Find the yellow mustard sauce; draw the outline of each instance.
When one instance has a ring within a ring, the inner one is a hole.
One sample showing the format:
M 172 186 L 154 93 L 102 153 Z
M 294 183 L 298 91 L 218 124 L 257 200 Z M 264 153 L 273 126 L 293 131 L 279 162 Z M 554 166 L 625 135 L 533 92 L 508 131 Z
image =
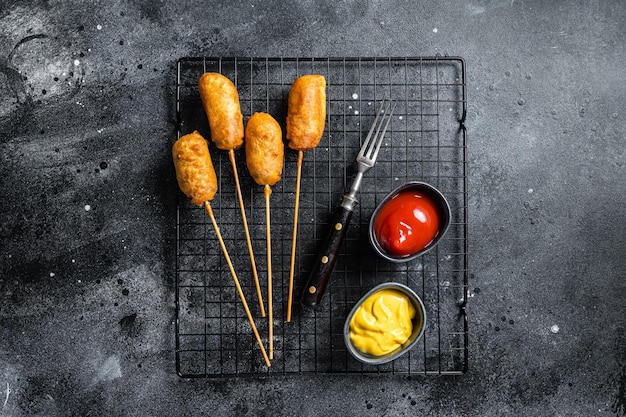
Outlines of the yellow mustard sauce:
M 411 335 L 413 328 L 412 320 L 415 316 L 416 310 L 409 298 L 399 290 L 385 289 L 374 293 L 364 301 L 355 313 L 350 322 L 349 329 L 349 336 L 352 343 L 356 348 L 365 353 L 376 356 L 383 355 L 393 351 L 403 344 Z

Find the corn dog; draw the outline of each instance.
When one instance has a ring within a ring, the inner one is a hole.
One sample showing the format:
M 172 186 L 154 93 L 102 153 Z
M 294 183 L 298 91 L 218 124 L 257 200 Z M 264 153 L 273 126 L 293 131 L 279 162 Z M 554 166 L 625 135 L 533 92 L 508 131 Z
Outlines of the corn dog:
M 240 108 L 238 92 L 234 84 L 226 77 L 218 73 L 209 72 L 202 75 L 199 80 L 198 85 L 201 99 L 208 118 L 211 135 L 211 139 L 219 149 L 226 150 L 231 150 L 240 148 L 243 144 L 244 133 L 243 122 L 243 117 Z
M 201 206 L 207 201 L 212 200 L 218 188 L 216 174 L 210 156 L 207 142 L 196 130 L 193 133 L 185 135 L 178 139 L 172 147 L 172 151 L 177 180 L 181 190 L 186 196 L 190 198 L 192 203 Z
M 232 277 L 255 337 L 267 366 L 271 366 L 270 360 L 264 347 L 257 328 L 249 308 L 230 257 L 225 245 L 214 215 L 210 202 L 214 197 L 217 190 L 217 177 L 212 163 L 207 141 L 196 131 L 192 133 L 181 137 L 173 144 L 172 151 L 177 180 L 180 188 L 191 200 L 196 205 L 204 207 L 212 222 L 214 229 L 228 266 Z
M 258 112 L 252 115 L 248 120 L 245 131 L 245 140 L 246 162 L 251 175 L 257 184 L 262 185 L 273 185 L 280 180 L 283 166 L 284 147 L 280 125 L 270 114 Z
M 290 148 L 298 151 L 294 221 L 292 237 L 287 314 L 286 321 L 290 323 L 291 319 L 295 267 L 300 187 L 303 153 L 316 147 L 321 139 L 324 129 L 326 114 L 326 79 L 321 75 L 314 74 L 300 76 L 293 83 L 289 93 L 288 102 L 288 113 L 286 121 L 286 137 Z
M 271 186 L 280 180 L 283 165 L 284 147 L 280 125 L 272 116 L 266 113 L 257 112 L 249 118 L 245 131 L 245 145 L 247 166 L 254 180 L 260 185 L 264 185 L 264 192 L 266 204 L 266 228 L 268 283 L 269 341 L 269 358 L 273 360 L 273 294 L 272 271 L 272 257 L 270 207 Z
M 234 151 L 242 146 L 244 137 L 243 117 L 240 110 L 239 97 L 235 85 L 226 77 L 219 73 L 210 72 L 202 74 L 198 82 L 199 90 L 204 109 L 208 119 L 211 133 L 211 139 L 215 144 L 217 148 L 228 151 L 233 171 L 238 199 L 241 211 L 242 221 L 246 238 L 253 276 L 257 292 L 261 315 L 265 317 L 265 308 L 263 302 L 254 253 L 244 205 L 243 197 L 241 192 Z
M 288 98 L 288 113 L 286 121 L 286 136 L 289 148 L 299 151 L 306 151 L 315 148 L 318 144 L 323 134 L 326 116 L 326 83 L 325 78 L 321 75 L 314 74 L 310 75 L 304 75 L 296 79 L 291 87 Z

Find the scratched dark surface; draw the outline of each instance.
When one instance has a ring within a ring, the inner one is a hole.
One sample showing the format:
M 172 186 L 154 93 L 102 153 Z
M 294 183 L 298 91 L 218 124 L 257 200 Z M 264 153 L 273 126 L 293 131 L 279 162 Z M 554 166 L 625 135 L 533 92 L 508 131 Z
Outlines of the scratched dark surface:
M 492 416 L 513 415 L 626 416 L 626 203 L 625 168 L 626 38 L 626 3 L 620 1 L 548 2 L 491 0 L 464 2 L 355 1 L 283 2 L 96 2 L 2 1 L 0 12 L 0 416 L 133 415 L 390 415 Z M 467 61 L 469 156 L 469 371 L 460 377 L 414 377 L 302 376 L 205 380 L 178 378 L 175 367 L 175 229 L 176 187 L 169 149 L 176 133 L 175 90 L 176 59 L 186 56 L 428 56 L 435 54 L 461 56 Z

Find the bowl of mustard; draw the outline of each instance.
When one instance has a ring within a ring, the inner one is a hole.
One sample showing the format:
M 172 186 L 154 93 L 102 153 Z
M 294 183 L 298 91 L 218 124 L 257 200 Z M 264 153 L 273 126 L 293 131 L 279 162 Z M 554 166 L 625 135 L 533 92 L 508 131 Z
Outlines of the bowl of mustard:
M 379 365 L 396 359 L 407 352 L 417 343 L 424 333 L 426 318 L 425 308 L 422 301 L 415 292 L 405 285 L 393 282 L 387 282 L 373 288 L 356 303 L 347 318 L 344 327 L 344 338 L 347 349 L 354 358 L 366 364 Z

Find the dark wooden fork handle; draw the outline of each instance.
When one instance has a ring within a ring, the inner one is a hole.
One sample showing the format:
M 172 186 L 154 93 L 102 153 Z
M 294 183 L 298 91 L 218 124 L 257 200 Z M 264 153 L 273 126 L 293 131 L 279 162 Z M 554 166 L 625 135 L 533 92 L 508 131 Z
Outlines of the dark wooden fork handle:
M 303 305 L 314 308 L 318 306 L 324 293 L 330 278 L 353 212 L 340 205 L 334 216 L 329 232 L 320 249 L 314 263 L 306 284 L 303 290 L 301 301 Z

